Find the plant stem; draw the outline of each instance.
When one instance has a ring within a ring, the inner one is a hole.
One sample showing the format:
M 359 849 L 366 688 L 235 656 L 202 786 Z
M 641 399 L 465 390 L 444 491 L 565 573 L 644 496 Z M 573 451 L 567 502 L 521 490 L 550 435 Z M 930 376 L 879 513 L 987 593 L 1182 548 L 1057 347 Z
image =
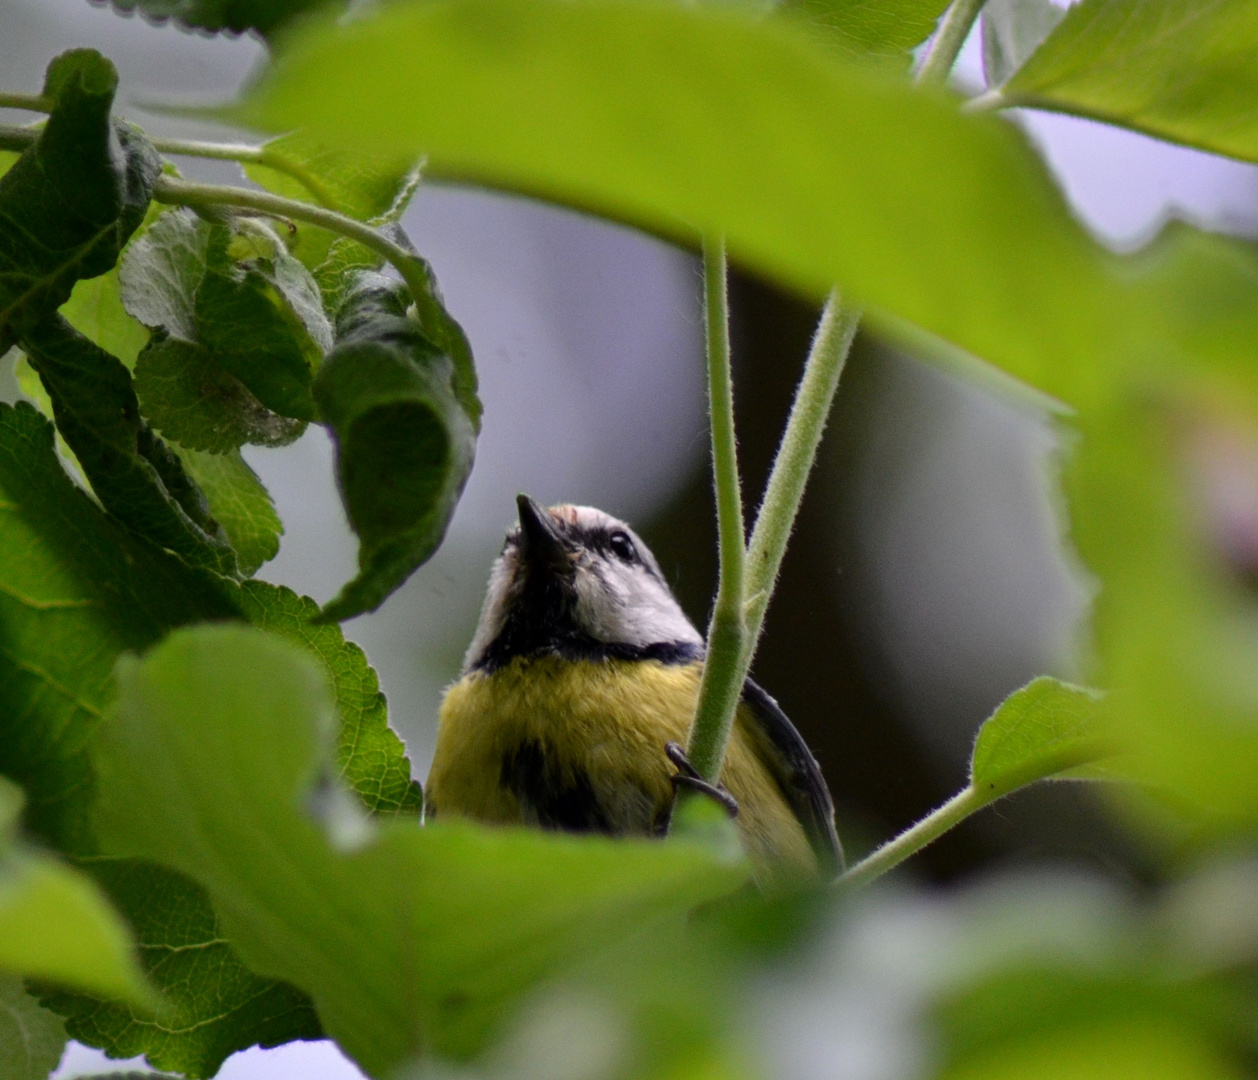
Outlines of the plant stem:
M 915 78 L 917 84 L 941 84 L 945 83 L 968 36 L 984 5 L 985 0 L 954 0 L 944 15 L 936 32 L 929 44 Z
M 996 800 L 990 795 L 968 786 L 915 825 L 882 845 L 839 877 L 836 884 L 843 888 L 864 886 L 886 873 L 935 840 L 972 814 Z
M 861 314 L 857 306 L 845 305 L 837 291 L 832 291 L 824 307 L 757 518 L 749 546 L 745 608 L 747 629 L 742 668 L 744 680 L 761 634 L 763 622 L 815 458 Z
M 17 109 L 48 113 L 52 108 L 51 100 L 41 95 L 34 95 L 5 92 L 0 92 L 0 108 Z
M 746 628 L 744 607 L 745 537 L 735 435 L 729 337 L 726 257 L 723 239 L 707 238 L 703 246 L 706 343 L 713 465 L 719 540 L 719 573 L 717 594 L 708 631 L 706 656 L 688 753 L 692 766 L 709 782 L 717 783 L 743 680 L 741 668 Z
M 195 183 L 161 175 L 154 186 L 153 199 L 167 204 L 206 208 L 220 206 L 234 207 L 273 217 L 294 219 L 325 228 L 354 240 L 383 258 L 395 267 L 417 300 L 431 292 L 427 269 L 420 259 L 367 224 L 333 211 L 265 192 L 228 186 Z

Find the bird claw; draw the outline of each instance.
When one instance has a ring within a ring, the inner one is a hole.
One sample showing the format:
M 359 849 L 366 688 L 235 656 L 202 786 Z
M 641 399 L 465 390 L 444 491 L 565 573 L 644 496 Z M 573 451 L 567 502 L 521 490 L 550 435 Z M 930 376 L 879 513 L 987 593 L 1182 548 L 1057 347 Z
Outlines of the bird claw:
M 670 780 L 674 788 L 685 787 L 703 794 L 714 800 L 727 812 L 731 819 L 736 818 L 739 812 L 739 805 L 732 795 L 720 784 L 713 784 L 703 779 L 691 763 L 683 747 L 678 742 L 670 741 L 665 746 L 666 755 L 679 771 L 671 775 Z

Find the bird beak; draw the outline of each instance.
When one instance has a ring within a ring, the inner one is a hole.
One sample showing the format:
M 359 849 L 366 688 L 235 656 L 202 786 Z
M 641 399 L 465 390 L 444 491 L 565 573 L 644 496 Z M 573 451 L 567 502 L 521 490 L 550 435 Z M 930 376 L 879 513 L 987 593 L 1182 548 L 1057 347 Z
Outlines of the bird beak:
M 567 547 L 558 531 L 551 514 L 527 494 L 518 494 L 517 500 L 520 528 L 519 550 L 522 559 L 527 566 L 555 573 L 572 569 Z

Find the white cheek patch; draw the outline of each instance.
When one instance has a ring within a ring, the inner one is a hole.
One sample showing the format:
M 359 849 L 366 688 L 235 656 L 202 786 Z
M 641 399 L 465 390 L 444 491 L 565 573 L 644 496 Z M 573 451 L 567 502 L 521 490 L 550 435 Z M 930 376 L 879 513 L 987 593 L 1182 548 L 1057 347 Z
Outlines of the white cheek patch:
M 579 569 L 576 579 L 576 619 L 580 627 L 599 641 L 643 647 L 661 643 L 684 642 L 702 645 L 702 638 L 665 587 L 643 567 L 601 559 Z

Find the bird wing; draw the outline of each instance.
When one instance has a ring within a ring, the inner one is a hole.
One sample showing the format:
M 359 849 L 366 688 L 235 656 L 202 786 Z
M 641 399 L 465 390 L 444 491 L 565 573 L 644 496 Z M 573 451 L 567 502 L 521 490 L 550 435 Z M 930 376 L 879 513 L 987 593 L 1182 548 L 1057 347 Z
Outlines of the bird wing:
M 757 755 L 771 772 L 803 828 L 824 873 L 830 876 L 838 874 L 844 867 L 843 851 L 836 831 L 832 799 L 818 764 L 800 735 L 774 699 L 749 677 L 744 684 L 742 699 L 753 722 L 747 726 Z

